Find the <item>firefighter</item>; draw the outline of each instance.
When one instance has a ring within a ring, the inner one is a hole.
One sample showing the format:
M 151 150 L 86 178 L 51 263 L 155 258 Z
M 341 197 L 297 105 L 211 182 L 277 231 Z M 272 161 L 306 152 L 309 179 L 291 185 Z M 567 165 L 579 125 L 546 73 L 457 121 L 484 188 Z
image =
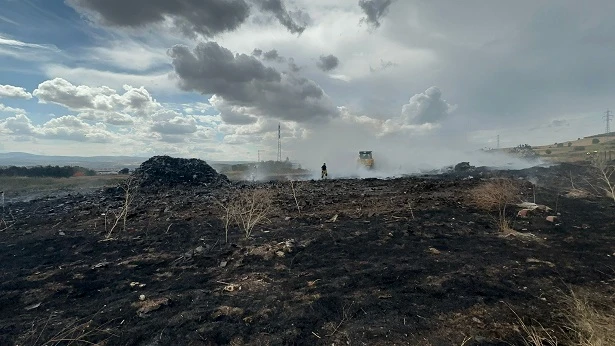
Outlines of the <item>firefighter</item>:
M 328 176 L 327 170 L 326 163 L 322 163 L 324 164 L 321 167 L 321 179 L 323 179 Z

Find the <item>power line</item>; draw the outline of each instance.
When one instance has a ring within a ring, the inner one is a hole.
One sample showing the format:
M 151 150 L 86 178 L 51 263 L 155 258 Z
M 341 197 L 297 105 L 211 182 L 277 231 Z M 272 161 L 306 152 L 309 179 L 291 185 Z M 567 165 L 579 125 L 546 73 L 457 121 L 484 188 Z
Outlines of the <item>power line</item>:
M 607 109 L 607 110 L 604 117 L 603 117 L 606 121 L 606 132 L 607 134 L 610 133 L 610 121 L 612 117 L 613 119 L 613 114 L 611 114 L 610 110 Z

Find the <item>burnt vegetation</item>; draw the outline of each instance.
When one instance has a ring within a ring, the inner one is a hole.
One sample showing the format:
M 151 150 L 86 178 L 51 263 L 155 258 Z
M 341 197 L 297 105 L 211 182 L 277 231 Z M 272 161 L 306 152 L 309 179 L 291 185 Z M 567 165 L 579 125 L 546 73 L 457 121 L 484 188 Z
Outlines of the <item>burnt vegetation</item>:
M 572 164 L 503 171 L 463 164 L 445 174 L 386 179 L 345 179 L 251 182 L 232 182 L 201 160 L 155 157 L 141 164 L 123 183 L 99 191 L 4 205 L 0 233 L 0 307 L 0 345 L 9 345 L 453 345 L 612 345 L 615 310 L 615 224 L 610 163 Z

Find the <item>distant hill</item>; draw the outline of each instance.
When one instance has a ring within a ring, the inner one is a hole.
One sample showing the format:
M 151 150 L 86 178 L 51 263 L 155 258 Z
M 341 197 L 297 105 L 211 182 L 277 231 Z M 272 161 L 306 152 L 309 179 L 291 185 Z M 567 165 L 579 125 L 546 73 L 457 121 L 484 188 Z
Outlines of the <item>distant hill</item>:
M 588 153 L 598 152 L 602 155 L 609 159 L 615 158 L 615 132 L 606 133 L 588 136 L 574 140 L 539 146 L 530 147 L 541 159 L 553 162 L 572 162 L 587 161 L 589 157 Z M 513 150 L 515 148 L 507 148 L 500 150 L 505 152 Z
M 94 156 L 90 157 L 74 156 L 51 156 L 41 155 L 19 152 L 11 152 L 7 153 L 0 153 L 0 166 L 39 166 L 37 165 L 80 166 L 97 170 L 118 170 L 125 167 L 130 168 L 136 168 L 149 158 L 143 157 L 117 156 Z
M 63 166 L 79 166 L 100 171 L 116 171 L 125 168 L 134 169 L 150 157 L 120 156 L 54 156 L 40 155 L 21 152 L 9 152 L 7 153 L 0 153 L 0 166 L 27 166 L 25 167 L 38 166 L 54 165 Z M 244 161 L 207 161 L 207 163 L 213 166 L 226 165 L 245 163 Z

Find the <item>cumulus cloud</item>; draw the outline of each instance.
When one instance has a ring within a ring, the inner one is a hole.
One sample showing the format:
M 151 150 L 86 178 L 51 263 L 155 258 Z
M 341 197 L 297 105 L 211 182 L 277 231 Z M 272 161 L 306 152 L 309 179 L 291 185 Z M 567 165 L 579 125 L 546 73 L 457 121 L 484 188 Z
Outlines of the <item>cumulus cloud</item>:
M 214 42 L 200 43 L 192 52 L 187 46 L 177 45 L 168 51 L 172 59 L 175 72 L 179 80 L 179 86 L 182 90 L 199 92 L 205 94 L 215 94 L 221 98 L 220 103 L 223 108 L 231 107 L 245 116 L 270 117 L 301 122 L 307 122 L 325 120 L 337 116 L 338 112 L 320 86 L 311 80 L 294 74 L 282 73 L 271 67 L 267 67 L 255 57 L 242 54 L 235 54 Z M 230 116 L 222 114 L 223 118 Z
M 448 104 L 446 100 L 442 99 L 442 93 L 439 88 L 432 86 L 422 93 L 418 93 L 411 97 L 408 104 L 403 105 L 401 119 L 404 124 L 414 124 L 418 125 L 439 123 L 447 118 L 450 113 L 455 110 L 456 107 Z
M 0 103 L 0 112 L 15 113 L 26 113 L 26 111 L 25 110 L 20 108 L 16 108 L 5 106 L 5 105 Z
M 131 86 L 125 85 L 123 94 L 118 94 L 115 90 L 105 86 L 93 87 L 82 85 L 74 85 L 66 80 L 61 78 L 55 78 L 55 79 L 42 82 L 37 89 L 33 91 L 33 95 L 38 98 L 40 103 L 52 103 L 60 105 L 72 110 L 83 111 L 91 111 L 88 116 L 91 118 L 97 115 L 103 115 L 103 112 L 114 112 L 127 113 L 134 116 L 143 117 L 147 117 L 162 109 L 161 104 L 156 101 L 144 87 L 136 88 Z
M 332 55 L 328 55 L 326 56 L 320 56 L 317 66 L 323 71 L 327 72 L 332 70 L 338 67 L 339 63 L 339 59 L 336 56 Z
M 87 110 L 89 111 L 78 113 L 77 117 L 83 120 L 90 121 L 100 121 L 106 124 L 118 126 L 127 126 L 135 124 L 134 119 L 130 115 L 117 112 L 108 112 L 92 110 Z
M 24 135 L 30 135 L 34 134 L 36 130 L 31 121 L 26 115 L 22 114 L 17 114 L 16 116 L 7 118 L 0 121 L 0 127 L 1 127 L 9 131 L 10 134 L 23 136 Z
M 210 104 L 217 109 L 220 113 L 221 120 L 227 124 L 236 125 L 241 125 L 252 124 L 256 122 L 258 118 L 254 115 L 254 111 L 252 107 L 248 107 L 236 106 L 226 103 L 222 97 L 214 95 L 209 99 Z
M 373 27 L 377 28 L 381 25 L 380 21 L 382 17 L 386 14 L 393 0 L 359 0 L 359 5 L 364 13 L 365 13 L 366 17 L 362 18 L 360 22 L 366 22 Z
M 157 121 L 151 126 L 152 130 L 157 132 L 161 134 L 174 135 L 182 135 L 195 133 L 198 129 L 196 120 L 192 117 L 183 117 L 179 116 L 166 121 Z
M 27 92 L 25 88 L 13 86 L 11 85 L 0 85 L 0 98 L 12 98 L 31 99 L 32 95 L 28 92 Z
M 302 33 L 306 26 L 299 24 L 280 0 L 136 0 L 127 1 L 121 0 L 67 0 L 68 4 L 78 11 L 87 15 L 94 21 L 107 26 L 139 28 L 154 24 L 161 24 L 167 20 L 171 21 L 175 28 L 187 36 L 192 37 L 197 33 L 207 37 L 213 37 L 219 34 L 236 30 L 248 19 L 254 6 L 264 12 L 273 14 L 281 24 L 292 33 Z
M 112 142 L 114 135 L 106 129 L 105 125 L 100 123 L 93 125 L 89 124 L 74 116 L 64 116 L 52 119 L 41 125 L 34 125 L 29 117 L 23 114 L 19 114 L 14 117 L 10 117 L 0 121 L 0 128 L 7 130 L 10 135 L 29 138 L 68 140 L 81 142 L 104 143 Z

